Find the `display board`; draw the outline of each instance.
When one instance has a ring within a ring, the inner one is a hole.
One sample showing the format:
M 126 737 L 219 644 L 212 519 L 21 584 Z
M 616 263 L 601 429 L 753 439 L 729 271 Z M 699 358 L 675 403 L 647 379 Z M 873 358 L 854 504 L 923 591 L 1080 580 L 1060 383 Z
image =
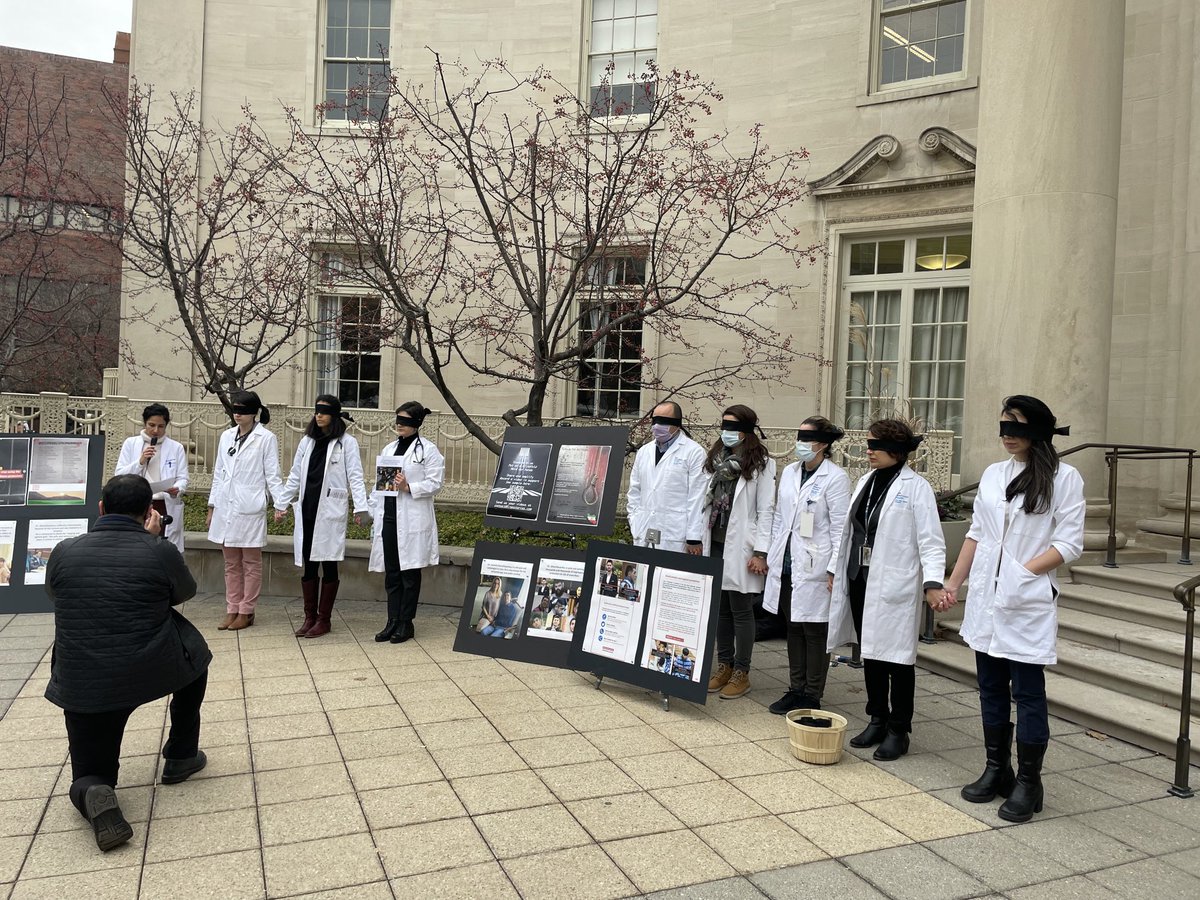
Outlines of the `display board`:
M 571 668 L 588 671 L 701 704 L 707 702 L 707 685 L 711 670 L 722 570 L 722 559 L 600 541 L 588 542 L 583 585 L 568 662 Z
M 45 590 L 45 568 L 54 547 L 64 539 L 85 533 L 95 524 L 104 477 L 104 436 L 23 434 L 0 436 L 0 614 L 52 611 L 52 606 Z
M 453 647 L 455 651 L 566 668 L 583 584 L 585 562 L 583 552 L 512 544 L 478 542 L 476 546 L 458 630 Z
M 599 535 L 610 535 L 614 529 L 624 455 L 629 438 L 629 429 L 617 425 L 584 428 L 566 427 L 544 428 L 511 427 L 507 429 L 485 512 L 484 524 L 491 527 L 523 528 L 528 530 Z

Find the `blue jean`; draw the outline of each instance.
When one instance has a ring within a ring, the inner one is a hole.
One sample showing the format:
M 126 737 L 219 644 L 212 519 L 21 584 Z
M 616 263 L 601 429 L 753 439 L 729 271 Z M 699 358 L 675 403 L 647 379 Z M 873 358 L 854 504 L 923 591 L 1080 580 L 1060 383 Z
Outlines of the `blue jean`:
M 1016 741 L 1027 744 L 1047 744 L 1050 738 L 1044 672 L 1044 666 L 995 657 L 976 651 L 977 680 L 979 685 L 982 722 L 985 727 L 1003 727 L 1009 723 L 1011 704 L 1015 699 L 1017 710 Z
M 486 626 L 480 633 L 485 636 L 492 637 L 503 637 L 506 629 L 495 624 L 491 624 Z

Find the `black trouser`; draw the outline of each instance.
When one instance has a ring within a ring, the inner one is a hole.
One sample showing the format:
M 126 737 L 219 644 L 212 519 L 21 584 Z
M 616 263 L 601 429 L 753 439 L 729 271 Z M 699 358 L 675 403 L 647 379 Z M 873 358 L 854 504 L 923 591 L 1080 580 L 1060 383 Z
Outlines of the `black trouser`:
M 906 734 L 911 732 L 915 701 L 915 666 L 876 660 L 863 657 L 863 664 L 865 686 L 868 698 L 865 710 L 869 716 L 886 720 L 890 731 Z M 864 567 L 860 569 L 858 576 L 848 582 L 848 596 L 860 647 L 868 570 Z
M 1010 722 L 1012 700 L 1016 700 L 1017 714 L 1016 736 L 1019 742 L 1029 744 L 1047 744 L 1050 738 L 1046 692 L 1043 666 L 995 657 L 976 651 L 977 679 L 980 691 L 982 721 L 985 727 L 1004 727 Z
M 828 675 L 830 654 L 827 649 L 828 622 L 796 622 L 791 620 L 791 605 L 792 585 L 790 576 L 782 575 L 780 584 L 779 613 L 787 623 L 787 645 L 789 665 L 789 688 L 792 692 L 808 696 L 818 704 L 823 695 Z
M 72 804 L 84 814 L 84 796 L 88 788 L 97 784 L 117 785 L 121 744 L 127 721 L 137 707 L 97 713 L 64 712 L 72 769 L 72 783 L 69 793 Z M 206 691 L 207 668 L 195 680 L 174 694 L 170 704 L 171 725 L 168 739 L 161 752 L 165 759 L 189 759 L 197 755 L 201 720 L 200 712 Z
M 717 660 L 736 669 L 748 672 L 750 668 L 756 629 L 754 615 L 754 605 L 757 594 L 722 590 L 720 594 L 717 628 Z M 723 556 L 724 544 L 713 541 L 710 547 L 710 556 L 717 559 Z
M 421 586 L 422 572 L 420 568 L 404 570 L 400 569 L 399 550 L 395 536 L 394 524 L 390 529 L 385 520 L 383 542 L 385 565 L 385 588 L 388 605 L 388 617 L 411 623 L 415 617 Z
M 325 582 L 337 582 L 339 579 L 337 561 L 311 561 L 305 558 L 302 578 L 305 580 L 317 579 L 319 567 L 323 572 L 323 578 Z

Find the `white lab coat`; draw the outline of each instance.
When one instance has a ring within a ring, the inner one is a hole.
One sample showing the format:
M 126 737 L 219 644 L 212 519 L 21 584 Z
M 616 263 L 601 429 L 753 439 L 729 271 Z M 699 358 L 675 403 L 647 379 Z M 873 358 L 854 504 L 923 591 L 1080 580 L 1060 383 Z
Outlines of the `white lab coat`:
M 915 664 L 917 642 L 922 618 L 925 582 L 943 582 L 945 575 L 945 545 L 932 486 L 906 464 L 890 484 L 880 511 L 865 593 L 861 648 L 863 658 L 907 665 Z M 859 479 L 850 502 L 838 548 L 829 565 L 834 577 L 830 608 L 828 650 L 857 641 L 849 599 L 846 558 L 853 533 L 849 512 L 870 478 L 870 471 Z
M 366 512 L 368 507 L 362 464 L 356 439 L 349 433 L 327 443 L 324 465 L 324 478 L 318 503 L 310 552 L 310 561 L 340 561 L 344 558 L 349 498 L 354 499 L 354 513 Z M 295 517 L 294 538 L 295 565 L 304 566 L 303 554 L 304 526 L 302 512 L 308 466 L 316 442 L 306 434 L 299 443 L 285 487 L 283 501 L 276 504 L 277 509 L 285 510 L 288 503 L 293 504 Z
M 749 481 L 739 476 L 736 482 L 724 544 L 722 590 L 754 594 L 762 593 L 766 576 L 753 574 L 747 566 L 755 550 L 766 552 L 769 546 L 774 503 L 776 462 L 768 457 L 766 468 L 758 473 Z M 710 507 L 706 504 L 702 512 L 705 525 L 703 549 L 705 555 L 711 555 Z
M 827 574 L 832 556 L 839 545 L 849 509 L 850 491 L 849 478 L 843 469 L 826 457 L 804 484 L 800 484 L 802 463 L 797 462 L 786 467 L 781 477 L 773 522 L 763 606 L 766 611 L 776 613 L 779 607 L 783 561 L 786 547 L 791 540 L 791 579 L 790 622 L 825 622 L 829 621 L 830 601 Z M 801 513 L 813 514 L 812 537 L 801 536 Z
M 154 494 L 155 499 L 164 499 L 168 515 L 174 520 L 167 526 L 164 537 L 175 545 L 180 551 L 184 552 L 184 508 L 183 495 L 189 480 L 189 475 L 186 450 L 180 442 L 164 436 L 156 446 L 162 481 L 174 477 L 180 492 L 176 498 L 165 492 Z M 113 475 L 133 474 L 146 477 L 146 470 L 139 460 L 146 445 L 142 435 L 138 434 L 124 440 Z
M 990 465 L 983 475 L 974 502 L 972 523 L 966 538 L 977 541 L 960 635 L 972 650 L 1025 663 L 1048 665 L 1056 662 L 1058 584 L 1054 571 L 1038 576 L 1023 565 L 1054 546 L 1068 564 L 1079 558 L 1083 548 L 1085 505 L 1082 476 L 1071 466 L 1060 462 L 1055 478 L 1050 508 L 1047 513 L 1027 515 L 1022 508 L 1023 495 L 1008 503 L 1005 498 L 1007 484 L 1021 471 L 1021 464 L 1014 459 Z M 1009 526 L 1005 532 L 1006 512 Z
M 709 479 L 703 468 L 708 453 L 693 440 L 681 431 L 656 466 L 655 441 L 650 441 L 637 451 L 631 473 L 627 498 L 627 516 L 634 543 L 640 546 L 646 546 L 645 534 L 648 529 L 658 529 L 662 536 L 656 547 L 683 553 L 687 540 L 701 542 L 705 539 L 704 501 Z
M 398 543 L 400 570 L 418 569 L 439 563 L 439 540 L 433 498 L 444 486 L 444 458 L 436 446 L 425 438 L 417 437 L 403 457 L 403 469 L 410 491 L 400 493 L 396 498 L 396 529 L 394 538 Z M 385 560 L 383 542 L 384 512 L 385 498 L 373 490 L 368 503 L 374 523 L 368 571 L 385 572 Z M 385 447 L 381 455 L 396 455 L 398 441 Z
M 268 490 L 277 507 L 283 505 L 284 487 L 280 474 L 277 437 L 260 423 L 256 423 L 235 454 L 230 456 L 238 430 L 235 426 L 223 432 L 219 441 L 208 505 L 214 509 L 208 539 L 214 543 L 237 548 L 262 547 L 266 545 Z

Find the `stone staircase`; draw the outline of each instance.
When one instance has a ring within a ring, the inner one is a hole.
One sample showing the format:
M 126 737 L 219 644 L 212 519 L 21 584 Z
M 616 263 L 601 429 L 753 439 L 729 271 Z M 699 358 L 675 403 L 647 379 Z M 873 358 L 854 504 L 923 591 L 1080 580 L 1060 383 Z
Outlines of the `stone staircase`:
M 1142 552 L 1121 554 L 1121 568 L 1110 569 L 1094 564 L 1074 565 L 1068 578 L 1060 575 L 1058 665 L 1047 668 L 1047 690 L 1051 714 L 1174 758 L 1178 733 L 1184 647 L 1185 614 L 1170 592 L 1175 585 L 1200 573 L 1197 567 L 1147 561 L 1155 556 Z M 960 608 L 938 616 L 939 643 L 919 647 L 918 664 L 965 683 L 975 683 L 974 654 L 959 639 Z M 1200 715 L 1192 715 L 1192 764 L 1200 764 Z M 1193 711 L 1200 714 L 1200 678 L 1193 677 Z

